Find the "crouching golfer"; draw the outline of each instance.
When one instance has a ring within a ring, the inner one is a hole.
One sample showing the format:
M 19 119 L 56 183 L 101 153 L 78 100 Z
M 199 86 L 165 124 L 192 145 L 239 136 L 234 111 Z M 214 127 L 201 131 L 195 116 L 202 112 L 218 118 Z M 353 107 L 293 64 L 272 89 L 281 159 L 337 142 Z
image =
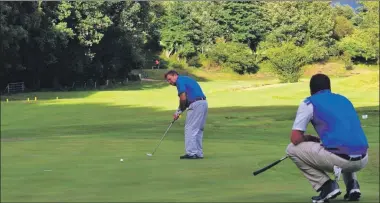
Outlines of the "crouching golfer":
M 327 75 L 317 74 L 310 79 L 310 88 L 311 96 L 305 99 L 299 106 L 293 126 L 291 136 L 291 141 L 286 150 L 288 155 L 299 169 L 300 169 L 316 191 L 320 192 L 319 196 L 312 197 L 312 202 L 324 202 L 325 200 L 332 199 L 341 194 L 339 187 L 336 180 L 331 180 L 326 172 L 334 172 L 336 179 L 342 174 L 346 188 L 345 200 L 355 201 L 359 199 L 361 195 L 357 178 L 356 173 L 367 165 L 368 159 L 367 151 L 368 147 L 367 139 L 361 127 L 360 121 L 352 104 L 346 97 L 331 92 L 330 81 Z M 308 135 L 303 135 L 309 122 L 311 122 L 319 137 Z
M 203 154 L 203 144 L 202 146 L 204 127 L 208 112 L 208 103 L 204 94 L 201 88 L 197 82 L 193 79 L 187 76 L 179 75 L 176 71 L 172 70 L 165 73 L 165 79 L 172 85 L 177 87 L 179 99 L 179 107 L 174 115 L 174 120 L 178 119 L 179 115 L 183 112 L 188 108 L 186 120 L 185 125 L 185 150 L 186 154 L 180 157 L 180 159 L 202 159 L 204 155 Z

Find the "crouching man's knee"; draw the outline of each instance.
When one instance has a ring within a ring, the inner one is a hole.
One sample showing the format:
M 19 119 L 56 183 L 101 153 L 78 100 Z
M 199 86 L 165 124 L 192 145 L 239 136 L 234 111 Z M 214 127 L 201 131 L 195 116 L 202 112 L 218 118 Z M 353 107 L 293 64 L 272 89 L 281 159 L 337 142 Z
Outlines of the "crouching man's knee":
M 296 155 L 297 153 L 297 146 L 292 143 L 291 143 L 287 146 L 286 150 L 286 154 L 291 157 Z

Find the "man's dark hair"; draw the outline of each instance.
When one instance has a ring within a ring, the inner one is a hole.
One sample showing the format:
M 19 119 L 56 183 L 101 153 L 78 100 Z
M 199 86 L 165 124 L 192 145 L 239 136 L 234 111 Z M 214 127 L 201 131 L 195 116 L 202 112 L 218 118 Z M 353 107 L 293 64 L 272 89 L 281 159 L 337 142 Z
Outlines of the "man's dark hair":
M 179 75 L 178 72 L 177 72 L 174 70 L 170 70 L 166 73 L 165 73 L 164 77 L 166 80 L 167 76 L 168 75 Z
M 322 90 L 327 90 L 325 89 L 331 90 L 331 86 L 329 77 L 327 75 L 321 74 L 316 74 L 314 75 L 313 75 L 310 81 L 310 91 L 312 95 Z

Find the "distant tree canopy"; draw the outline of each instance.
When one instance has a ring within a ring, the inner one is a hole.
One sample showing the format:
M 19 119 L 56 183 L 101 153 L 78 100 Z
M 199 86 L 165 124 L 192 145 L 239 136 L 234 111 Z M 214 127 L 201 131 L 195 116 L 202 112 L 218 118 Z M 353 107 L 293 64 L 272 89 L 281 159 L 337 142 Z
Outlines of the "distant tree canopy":
M 298 81 L 300 67 L 305 64 L 325 60 L 332 56 L 343 56 L 350 61 L 379 63 L 379 2 L 361 2 L 362 6 L 355 11 L 349 6 L 332 6 L 327 2 L 182 2 L 92 1 L 63 1 L 57 2 L 43 1 L 9 1 L 0 3 L 0 88 L 11 82 L 24 81 L 29 89 L 58 88 L 71 85 L 75 81 L 98 81 L 100 85 L 106 80 L 127 79 L 131 70 L 143 67 L 153 59 L 147 57 L 147 53 L 155 53 L 163 51 L 167 57 L 174 55 L 187 61 L 189 65 L 198 64 L 199 58 L 206 58 L 227 69 L 233 70 L 241 74 L 258 72 L 261 62 L 269 62 L 283 81 Z

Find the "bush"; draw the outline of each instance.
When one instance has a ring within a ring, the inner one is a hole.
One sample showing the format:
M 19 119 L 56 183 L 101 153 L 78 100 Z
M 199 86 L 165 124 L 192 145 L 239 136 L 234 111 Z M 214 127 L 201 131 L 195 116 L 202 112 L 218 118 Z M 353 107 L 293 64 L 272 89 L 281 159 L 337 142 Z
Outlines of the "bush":
M 174 69 L 183 69 L 184 68 L 182 64 L 174 62 L 174 63 L 171 64 L 171 68 Z
M 307 58 L 305 48 L 298 47 L 292 42 L 287 42 L 282 44 L 278 47 L 268 49 L 266 52 L 266 56 L 272 64 L 274 68 L 274 72 L 278 75 L 281 82 L 298 82 L 298 81 L 302 74 L 301 71 L 301 67 L 307 63 Z
M 336 44 L 331 45 L 328 49 L 328 51 L 329 59 L 330 59 L 335 56 L 339 56 L 341 51 L 338 44 L 334 43 Z
M 178 53 L 176 53 L 168 57 L 167 58 L 164 52 L 159 56 L 162 58 L 160 66 L 160 68 L 165 69 L 182 69 L 187 67 L 186 61 L 183 59 L 181 59 Z
M 320 61 L 327 60 L 329 56 L 329 49 L 325 46 L 323 42 L 314 40 L 310 40 L 304 45 L 302 50 L 305 52 L 306 56 L 306 62 L 309 63 L 316 62 Z
M 362 58 L 366 60 L 364 61 L 373 61 L 378 60 L 379 56 L 379 37 L 378 30 L 370 28 L 369 29 L 355 30 L 352 35 L 348 36 L 344 38 L 338 43 L 341 50 L 342 50 L 354 58 Z
M 190 58 L 187 62 L 187 64 L 190 66 L 199 67 L 203 66 L 200 64 L 200 60 L 199 56 L 194 56 Z
M 258 64 L 259 68 L 260 66 L 260 72 L 263 73 L 272 73 L 270 74 L 274 73 L 274 67 L 272 63 L 269 60 L 265 60 L 263 61 L 259 63 Z
M 353 63 L 351 59 L 351 55 L 346 52 L 341 56 L 343 57 L 341 57 L 344 62 L 345 69 L 348 70 L 353 70 L 354 66 L 353 68 Z
M 180 58 L 188 58 L 194 55 L 196 55 L 196 50 L 193 44 L 189 42 L 179 46 L 178 50 L 178 54 Z
M 211 49 L 207 52 L 207 56 L 218 64 L 225 67 L 229 68 L 236 72 L 240 74 L 249 73 L 254 73 L 258 71 L 258 67 L 255 63 L 253 54 L 251 50 L 247 45 L 239 43 L 233 42 L 228 42 L 226 43 L 218 43 L 211 47 Z
M 348 35 L 352 34 L 354 27 L 351 21 L 349 21 L 346 17 L 342 16 L 337 16 L 335 19 L 335 23 L 333 35 L 336 39 L 340 39 Z

